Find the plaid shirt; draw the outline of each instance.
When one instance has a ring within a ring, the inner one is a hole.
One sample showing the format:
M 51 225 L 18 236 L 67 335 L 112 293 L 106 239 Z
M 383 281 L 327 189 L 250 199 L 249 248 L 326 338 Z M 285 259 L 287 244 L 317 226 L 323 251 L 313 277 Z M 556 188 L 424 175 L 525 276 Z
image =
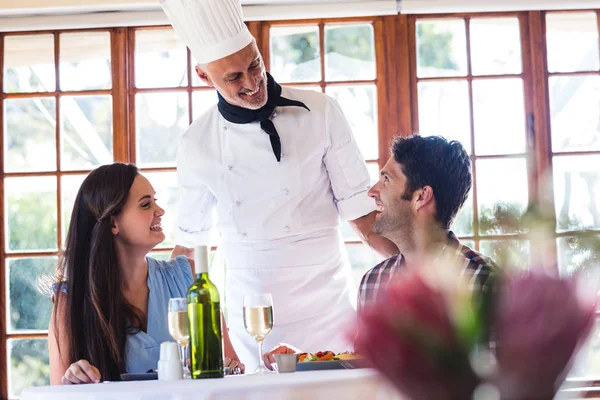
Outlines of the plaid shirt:
M 448 239 L 445 248 L 447 250 L 454 249 L 456 255 L 460 264 L 464 266 L 464 273 L 468 273 L 472 274 L 469 284 L 471 291 L 483 291 L 487 290 L 488 278 L 492 272 L 498 270 L 496 265 L 491 259 L 480 254 L 465 245 L 462 245 L 453 232 L 448 231 Z M 366 306 L 370 306 L 375 302 L 382 291 L 389 283 L 396 273 L 406 267 L 404 257 L 400 253 L 385 260 L 366 273 L 363 277 L 359 286 L 358 303 L 359 310 Z

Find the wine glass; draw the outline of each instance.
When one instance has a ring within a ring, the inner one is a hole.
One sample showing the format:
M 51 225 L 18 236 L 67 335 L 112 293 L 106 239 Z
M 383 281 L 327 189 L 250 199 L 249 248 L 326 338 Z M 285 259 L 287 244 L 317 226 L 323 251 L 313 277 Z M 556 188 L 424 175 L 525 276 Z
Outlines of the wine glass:
M 183 366 L 184 376 L 189 378 L 188 359 L 189 330 L 190 326 L 188 316 L 188 304 L 186 298 L 170 298 L 168 305 L 168 321 L 169 333 L 178 344 L 180 354 L 180 358 Z
M 273 301 L 270 293 L 256 295 L 248 295 L 244 297 L 244 304 L 243 308 L 244 324 L 247 331 L 257 342 L 258 346 L 258 352 L 259 364 L 253 374 L 273 373 L 265 367 L 263 359 L 262 348 L 263 342 L 265 338 L 271 331 L 273 327 Z

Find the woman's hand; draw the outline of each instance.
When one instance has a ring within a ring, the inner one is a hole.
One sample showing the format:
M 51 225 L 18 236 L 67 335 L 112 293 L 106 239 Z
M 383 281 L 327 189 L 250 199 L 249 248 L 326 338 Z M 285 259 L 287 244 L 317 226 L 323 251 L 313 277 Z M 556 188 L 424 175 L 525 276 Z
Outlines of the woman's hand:
M 225 367 L 229 367 L 229 375 L 242 374 L 246 373 L 245 372 L 245 365 L 238 360 L 232 359 L 228 357 L 224 358 L 223 366 Z M 236 369 L 239 369 L 240 372 L 238 373 L 235 372 Z
M 97 368 L 93 366 L 86 360 L 80 360 L 72 364 L 68 368 L 61 379 L 61 383 L 64 385 L 73 384 L 78 384 L 99 383 L 101 378 L 100 372 Z

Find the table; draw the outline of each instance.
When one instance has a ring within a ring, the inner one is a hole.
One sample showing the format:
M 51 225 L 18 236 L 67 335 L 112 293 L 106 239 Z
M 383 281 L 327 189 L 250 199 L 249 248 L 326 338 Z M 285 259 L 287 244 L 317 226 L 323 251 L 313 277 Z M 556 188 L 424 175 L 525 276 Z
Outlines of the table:
M 267 400 L 283 399 L 288 400 L 338 399 L 351 400 L 401 400 L 400 396 L 374 370 L 366 369 L 348 370 L 316 371 L 256 376 L 251 375 L 226 377 L 222 379 L 166 381 L 113 382 L 89 385 L 53 386 L 27 388 L 21 395 L 21 400 L 102 400 L 106 399 L 147 400 L 212 400 L 216 399 Z

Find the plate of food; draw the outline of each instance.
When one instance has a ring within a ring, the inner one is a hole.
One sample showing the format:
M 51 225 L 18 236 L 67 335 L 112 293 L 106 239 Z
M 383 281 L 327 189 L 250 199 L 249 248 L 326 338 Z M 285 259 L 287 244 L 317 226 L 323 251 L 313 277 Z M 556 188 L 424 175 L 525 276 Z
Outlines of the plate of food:
M 337 369 L 347 369 L 366 368 L 368 367 L 365 360 L 355 353 L 349 352 L 336 354 L 330 351 L 324 351 L 326 352 L 308 353 L 302 353 L 298 355 L 298 361 L 296 367 L 296 371 L 334 370 Z

